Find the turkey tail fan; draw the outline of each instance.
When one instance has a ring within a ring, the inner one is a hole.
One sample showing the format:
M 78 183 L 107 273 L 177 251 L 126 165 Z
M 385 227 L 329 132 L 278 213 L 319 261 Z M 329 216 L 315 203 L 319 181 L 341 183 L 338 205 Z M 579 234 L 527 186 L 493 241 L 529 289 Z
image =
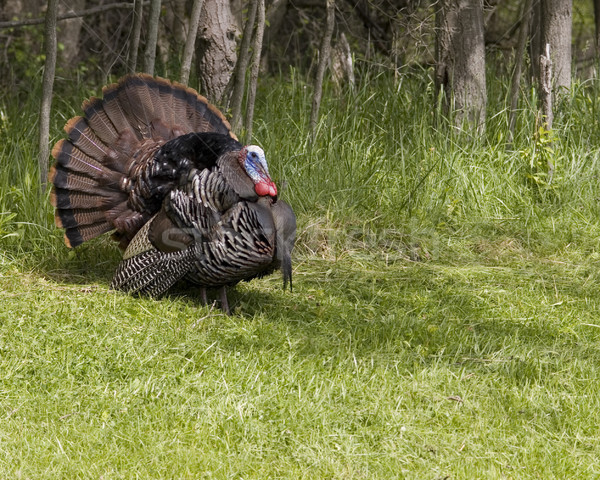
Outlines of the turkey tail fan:
M 164 85 L 158 84 L 160 89 L 162 86 L 161 97 L 168 96 L 170 100 L 172 111 L 176 121 L 187 120 L 182 126 L 184 133 L 199 132 L 211 132 L 224 134 L 228 135 L 237 141 L 237 137 L 231 132 L 231 126 L 222 113 L 203 96 L 199 94 L 194 90 L 179 83 L 175 82 L 169 82 L 170 89 Z
M 88 132 L 89 126 L 84 118 L 76 117 L 68 122 L 66 129 L 69 134 L 69 139 L 60 141 L 54 146 L 52 154 L 56 161 L 49 171 L 49 180 L 53 185 L 51 201 L 55 209 L 55 222 L 58 227 L 65 229 L 65 243 L 70 247 L 74 247 L 88 240 L 114 229 L 104 212 L 127 199 L 127 195 L 118 188 L 122 174 L 106 167 L 96 158 L 104 156 L 108 148 L 97 140 L 93 132 Z
M 70 119 L 64 127 L 68 138 L 58 141 L 51 152 L 56 161 L 49 172 L 49 180 L 53 185 L 51 201 L 55 209 L 55 220 L 57 227 L 65 229 L 65 243 L 71 248 L 111 230 L 116 230 L 115 238 L 119 239 L 123 248 L 141 227 L 156 212 L 134 196 L 143 188 L 133 188 L 143 180 L 144 166 L 151 164 L 155 153 L 163 144 L 176 137 L 194 132 L 212 132 L 225 134 L 236 140 L 224 115 L 205 98 L 190 88 L 178 83 L 145 74 L 136 74 L 123 77 L 116 83 L 103 87 L 103 98 L 92 97 L 82 103 L 83 115 Z

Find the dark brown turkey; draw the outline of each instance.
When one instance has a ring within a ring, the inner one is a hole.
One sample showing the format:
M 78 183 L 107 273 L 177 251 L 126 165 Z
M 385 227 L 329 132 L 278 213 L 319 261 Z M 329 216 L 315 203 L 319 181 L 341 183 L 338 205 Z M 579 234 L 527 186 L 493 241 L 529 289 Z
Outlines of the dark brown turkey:
M 224 116 L 204 98 L 191 89 L 164 79 L 139 74 L 124 77 L 118 83 L 103 88 L 103 99 L 91 98 L 83 103 L 84 116 L 72 118 L 65 127 L 68 137 L 55 145 L 52 153 L 56 161 L 48 176 L 53 186 L 51 197 L 57 226 L 65 229 L 65 243 L 71 248 L 109 231 L 125 252 L 111 284 L 113 289 L 159 296 L 181 279 L 200 285 L 202 301 L 206 303 L 206 288 L 220 288 L 222 307 L 229 314 L 226 287 L 282 269 L 285 287 L 292 279 L 291 252 L 294 244 L 296 225 L 295 215 L 288 204 L 277 198 L 277 189 L 270 177 L 264 153 L 258 145 L 242 146 L 237 140 Z

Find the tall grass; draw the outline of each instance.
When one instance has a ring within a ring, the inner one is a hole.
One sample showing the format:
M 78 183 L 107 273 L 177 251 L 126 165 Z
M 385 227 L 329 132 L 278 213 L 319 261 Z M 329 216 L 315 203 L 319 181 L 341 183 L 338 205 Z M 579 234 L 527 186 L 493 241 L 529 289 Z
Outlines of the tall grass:
M 277 176 L 289 184 L 286 194 L 298 212 L 309 217 L 311 225 L 319 218 L 324 229 L 366 231 L 380 238 L 402 232 L 407 243 L 435 235 L 438 248 L 453 237 L 480 238 L 515 237 L 532 247 L 540 242 L 550 249 L 571 242 L 577 231 L 585 229 L 597 230 L 598 209 L 596 179 L 599 173 L 596 110 L 597 84 L 576 85 L 557 113 L 552 144 L 540 134 L 536 122 L 534 91 L 523 100 L 518 113 L 518 129 L 513 147 L 507 145 L 507 112 L 502 94 L 493 95 L 488 108 L 487 136 L 477 137 L 455 131 L 443 122 L 435 122 L 431 80 L 426 73 L 406 73 L 397 83 L 382 75 L 362 81 L 355 90 L 336 95 L 332 90 L 326 93 L 316 143 L 311 146 L 307 129 L 307 117 L 310 110 L 311 88 L 296 76 L 270 83 L 257 113 L 262 120 L 254 136 L 269 152 Z M 545 155 L 551 157 L 556 169 L 551 184 L 538 170 Z M 499 93 L 506 90 L 501 83 L 494 86 Z
M 573 241 L 598 237 L 597 179 L 599 175 L 597 118 L 599 85 L 593 81 L 575 85 L 558 110 L 552 139 L 539 132 L 536 122 L 535 91 L 524 91 L 519 113 L 514 145 L 508 148 L 506 85 L 497 79 L 490 80 L 487 134 L 480 137 L 456 131 L 442 121 L 436 121 L 432 82 L 428 72 L 405 72 L 396 82 L 389 75 L 367 72 L 354 90 L 336 91 L 330 84 L 326 88 L 316 140 L 311 144 L 308 123 L 312 94 L 311 85 L 293 69 L 288 75 L 265 80 L 259 93 L 254 139 L 267 150 L 273 175 L 300 218 L 300 244 L 311 250 L 349 248 L 348 241 L 366 247 L 369 241 L 396 251 L 409 250 L 415 246 L 442 256 L 456 251 L 455 238 L 474 242 L 513 238 L 534 248 L 556 249 Z M 33 91 L 20 106 L 7 97 L 0 98 L 2 114 L 0 156 L 4 165 L 0 172 L 0 245 L 9 252 L 26 252 L 41 248 L 52 256 L 60 248 L 61 236 L 53 226 L 51 207 L 38 186 L 36 154 L 38 91 Z M 76 112 L 83 98 L 95 92 L 90 86 L 80 85 L 55 97 L 51 140 L 60 139 L 62 124 Z M 551 184 L 539 168 L 545 158 L 550 157 L 556 168 Z

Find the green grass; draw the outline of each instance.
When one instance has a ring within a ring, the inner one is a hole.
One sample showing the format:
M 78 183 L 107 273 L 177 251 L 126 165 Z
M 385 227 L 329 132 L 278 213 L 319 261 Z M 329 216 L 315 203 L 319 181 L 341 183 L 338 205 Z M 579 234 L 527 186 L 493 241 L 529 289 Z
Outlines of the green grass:
M 107 291 L 106 281 L 87 282 L 84 277 L 22 271 L 19 263 L 5 261 L 1 267 L 0 285 L 2 334 L 0 362 L 3 422 L 0 429 L 1 475 L 8 478 L 266 478 L 486 478 L 593 478 L 600 473 L 598 423 L 600 342 L 598 273 L 589 267 L 568 262 L 515 259 L 521 252 L 503 252 L 499 261 L 458 265 L 414 262 L 391 263 L 349 255 L 340 260 L 304 258 L 297 264 L 295 292 L 283 294 L 275 277 L 240 286 L 234 297 L 239 313 L 231 318 L 199 307 L 193 296 L 169 297 L 161 300 L 137 299 Z
M 597 85 L 578 85 L 557 114 L 552 156 L 557 170 L 550 186 L 544 179 L 544 138 L 536 135 L 534 112 L 523 102 L 514 149 L 507 149 L 502 85 L 492 84 L 487 137 L 470 139 L 434 122 L 426 75 L 408 74 L 398 86 L 376 76 L 352 94 L 326 94 L 317 142 L 311 146 L 307 129 L 311 92 L 296 74 L 268 82 L 257 109 L 256 140 L 268 152 L 272 173 L 300 219 L 292 293 L 282 291 L 278 275 L 241 285 L 230 294 L 234 316 L 201 306 L 193 289 L 183 289 L 159 300 L 132 297 L 107 290 L 120 255 L 106 238 L 69 253 L 52 223 L 52 210 L 37 188 L 35 162 L 35 98 L 19 108 L 7 98 L 0 98 L 4 118 L 0 135 L 0 400 L 0 478 L 190 478 L 382 478 L 435 479 L 452 478 L 597 478 L 600 474 L 600 414 L 600 227 L 598 219 L 599 138 L 596 115 Z M 54 138 L 82 98 L 60 100 L 52 134 Z

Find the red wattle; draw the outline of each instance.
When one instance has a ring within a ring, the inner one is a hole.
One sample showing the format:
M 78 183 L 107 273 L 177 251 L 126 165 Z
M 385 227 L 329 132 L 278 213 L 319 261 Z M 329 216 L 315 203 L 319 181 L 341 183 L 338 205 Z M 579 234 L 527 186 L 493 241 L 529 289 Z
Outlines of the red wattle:
M 257 195 L 261 196 L 265 196 L 269 194 L 269 186 L 267 183 L 261 182 L 262 183 L 257 183 L 254 188 Z
M 268 194 L 273 197 L 276 197 L 277 195 L 277 188 L 275 184 L 273 183 L 272 182 L 269 186 L 269 192 Z
M 259 182 L 261 183 L 256 183 L 254 188 L 257 195 L 262 196 L 266 196 L 268 195 L 273 197 L 277 196 L 277 190 L 276 185 L 272 182 L 269 183 L 265 182 Z

